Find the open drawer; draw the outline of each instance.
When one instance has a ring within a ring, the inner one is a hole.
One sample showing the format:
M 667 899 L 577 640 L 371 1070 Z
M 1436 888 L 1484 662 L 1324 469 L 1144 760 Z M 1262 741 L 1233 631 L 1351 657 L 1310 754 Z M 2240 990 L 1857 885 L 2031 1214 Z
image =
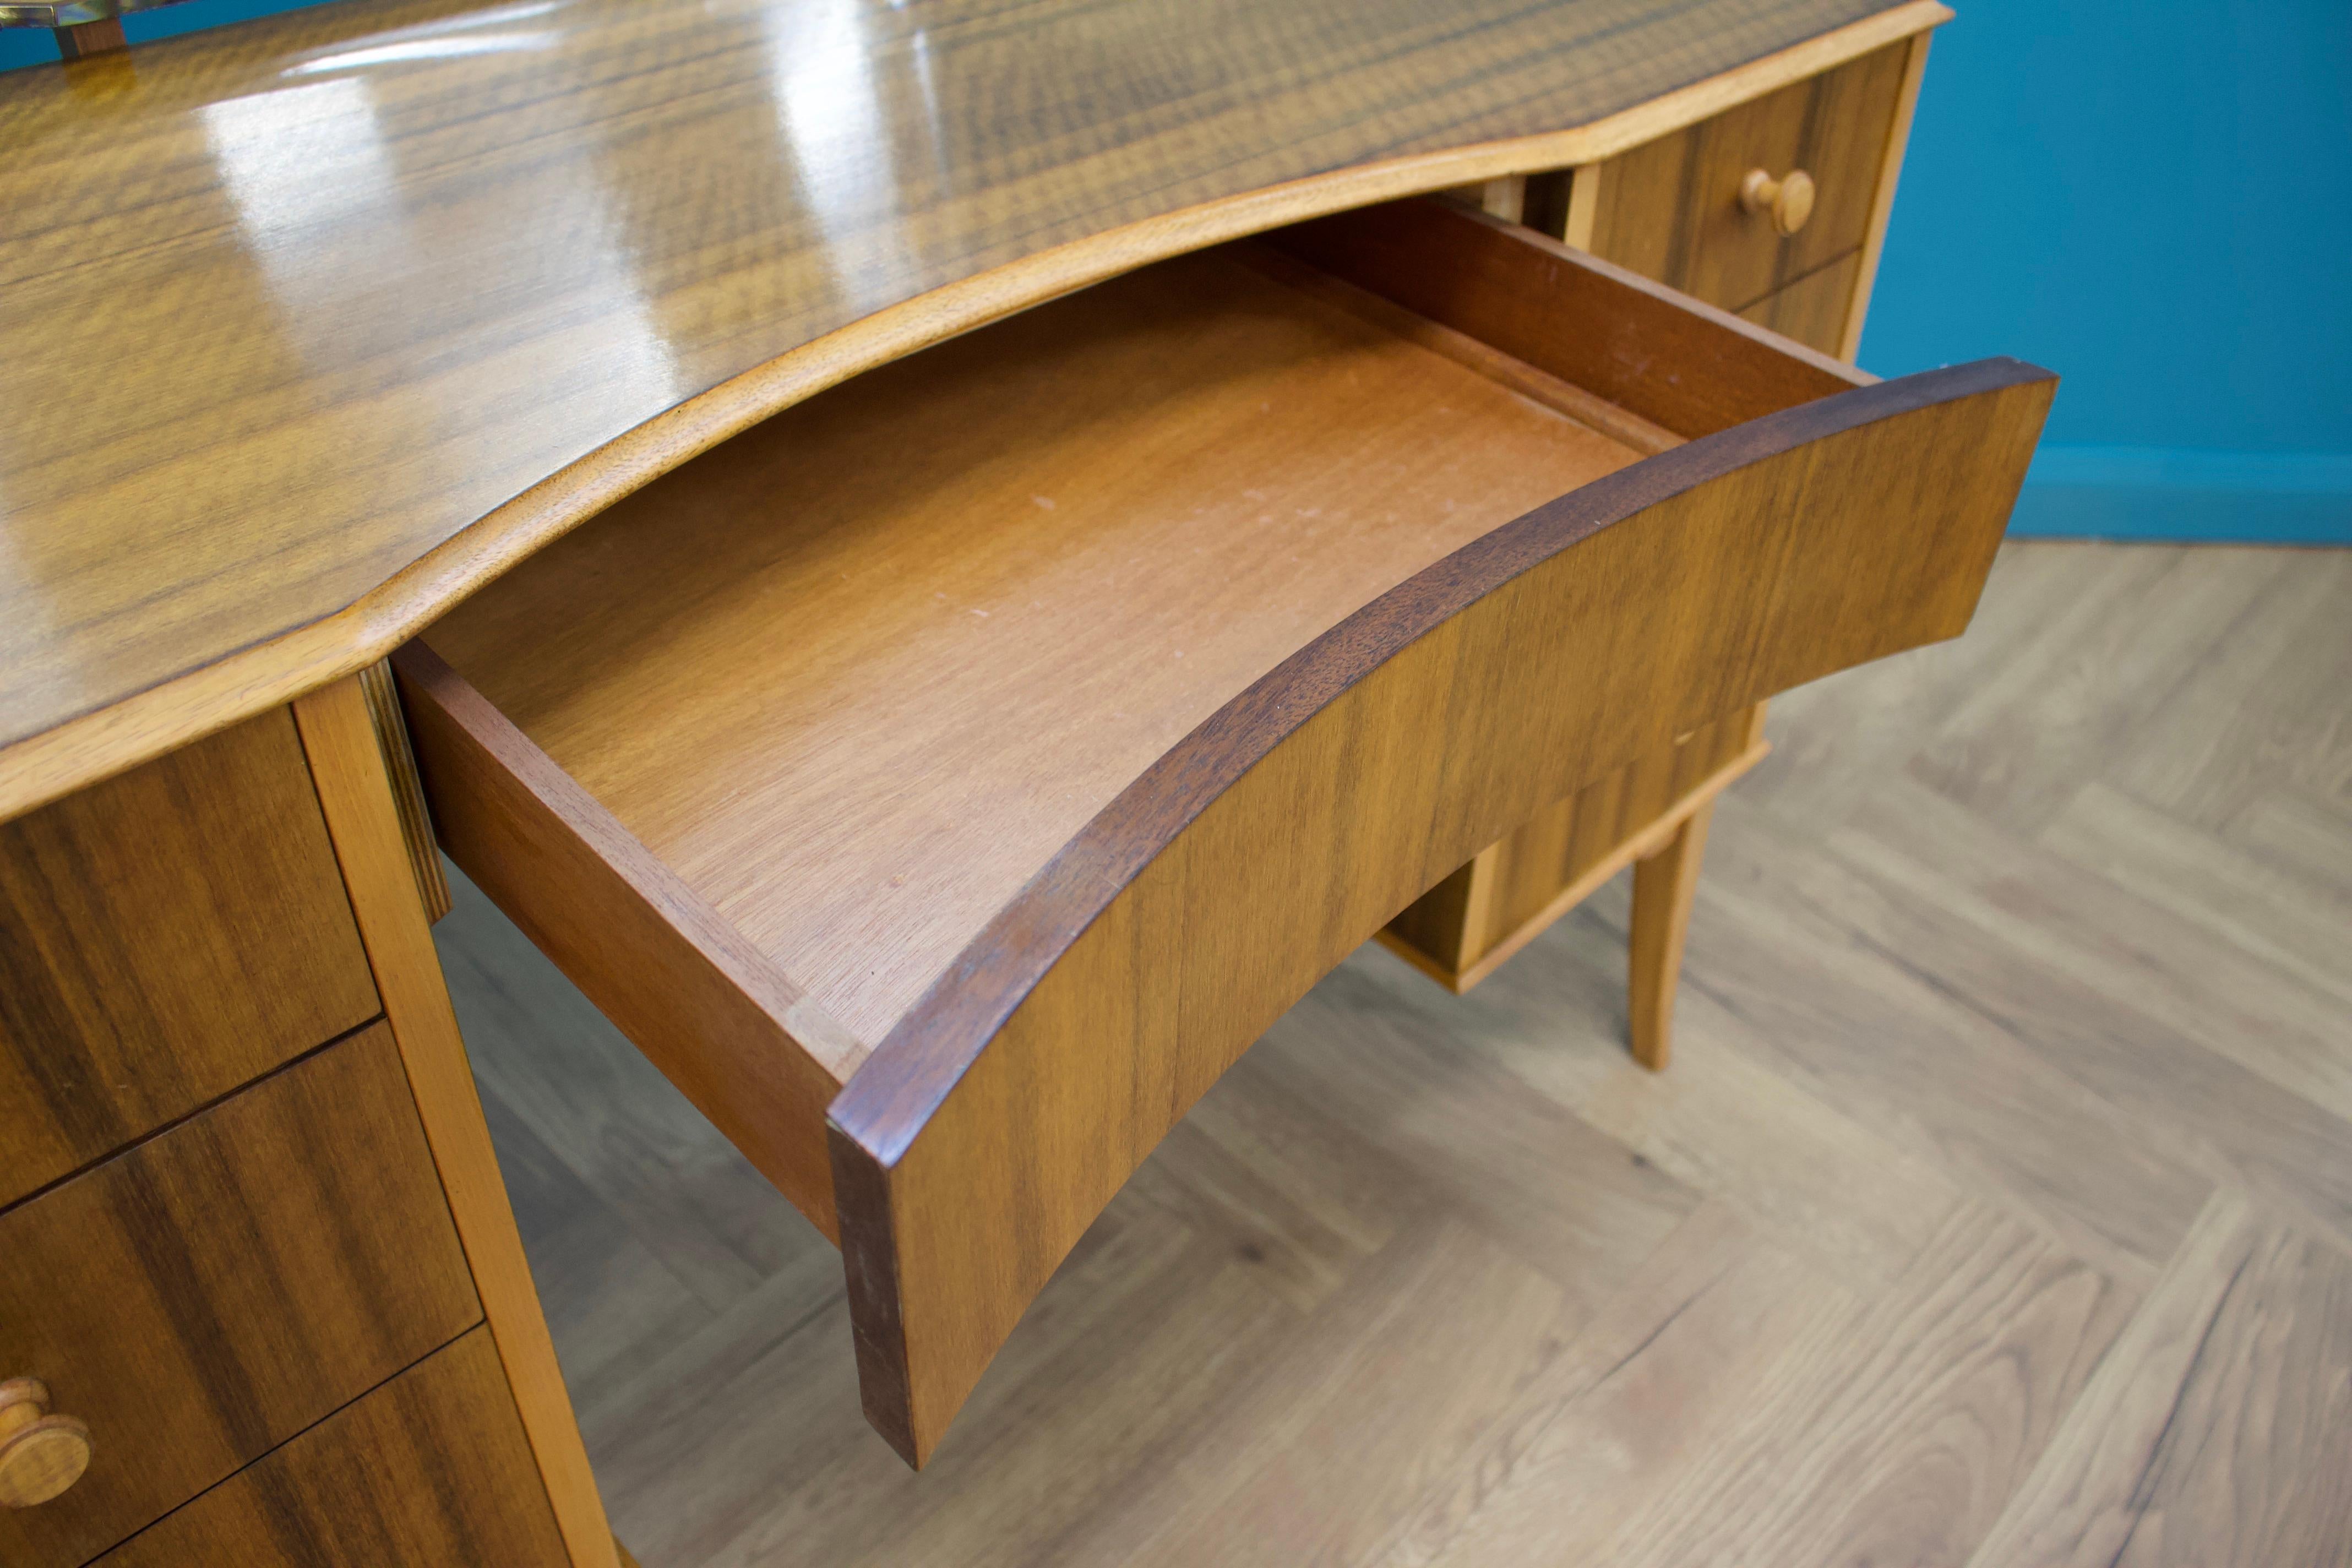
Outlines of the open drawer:
M 489 585 L 395 658 L 437 830 L 457 860 L 844 1251 L 866 1413 L 909 1462 L 921 1463 L 1055 1265 L 1162 1135 L 1286 1006 L 1433 883 L 1544 807 L 1682 733 L 1829 671 L 1960 632 L 1970 616 L 2053 392 L 2047 372 L 2001 360 L 1883 383 L 1541 237 L 1439 202 L 1361 211 L 1140 270 L 964 336 L 819 395 L 677 469 Z

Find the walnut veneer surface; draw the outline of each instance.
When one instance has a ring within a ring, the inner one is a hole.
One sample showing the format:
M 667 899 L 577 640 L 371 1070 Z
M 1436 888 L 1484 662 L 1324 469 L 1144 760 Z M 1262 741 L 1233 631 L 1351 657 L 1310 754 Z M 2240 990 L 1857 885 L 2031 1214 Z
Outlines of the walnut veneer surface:
M 1410 0 L 1153 0 L 1134 4 L 721 0 L 693 6 L 588 0 L 479 8 L 431 0 L 348 1 L 0 80 L 0 816 L 10 816 L 366 663 L 496 570 L 688 455 L 828 383 L 967 325 L 1160 255 L 1380 197 L 1606 155 L 1657 132 L 1660 100 L 1770 57 L 1793 79 L 1942 19 L 1933 0 L 1474 0 L 1436 9 Z
M 376 995 L 293 725 L 281 712 L 260 717 L 0 827 L 0 1208 L 374 1016 Z
M 72 1568 L 310 1426 L 479 1321 L 481 1311 L 390 1034 L 380 1024 L 322 1050 L 0 1217 L 0 1342 L 15 1371 L 33 1368 L 92 1433 L 91 1469 L 66 1493 L 37 1507 L 0 1510 L 0 1560 L 13 1568 Z

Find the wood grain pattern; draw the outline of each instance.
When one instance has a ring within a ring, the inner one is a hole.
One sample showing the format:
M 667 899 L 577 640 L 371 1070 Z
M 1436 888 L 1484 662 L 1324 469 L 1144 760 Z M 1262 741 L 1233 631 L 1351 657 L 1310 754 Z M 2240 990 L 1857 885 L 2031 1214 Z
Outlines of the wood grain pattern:
M 1835 353 L 1849 363 L 1857 360 L 1875 276 L 1879 266 L 1928 54 L 1931 34 L 1922 31 L 1901 47 L 1906 52 L 1905 74 L 1873 201 L 1870 226 L 1860 259 L 1859 273 L 1850 304 L 1844 331 Z
M 1438 301 L 1451 319 L 1405 333 L 1339 284 L 1306 289 L 1220 255 L 1171 263 L 1022 317 L 822 397 L 662 482 L 461 607 L 403 669 L 435 811 L 454 850 L 593 986 L 633 998 L 622 1014 L 689 1088 L 787 1154 L 806 1127 L 732 1106 L 726 1085 L 852 1067 L 842 1115 L 919 997 L 961 997 L 976 1040 L 1003 1017 L 1005 963 L 1051 966 L 1076 931 L 1024 913 L 1058 877 L 1114 891 L 1167 843 L 1120 840 L 1123 871 L 1078 872 L 1119 815 L 1182 826 L 1266 747 L 1370 665 L 1590 531 L 1609 542 L 1673 528 L 1687 492 L 1757 511 L 1746 566 L 1658 566 L 1694 593 L 1760 594 L 1740 605 L 1625 602 L 1611 613 L 1704 630 L 1637 676 L 1658 704 L 1576 710 L 1550 740 L 1464 731 L 1463 777 L 1405 810 L 1467 814 L 1410 826 L 1367 817 L 1359 848 L 1381 865 L 1294 866 L 1275 899 L 1259 883 L 1279 861 L 1200 870 L 1200 897 L 1274 910 L 1306 889 L 1338 888 L 1343 905 L 1246 961 L 1176 947 L 1156 984 L 1200 986 L 1231 968 L 1231 1003 L 1195 997 L 1209 1041 L 1177 1084 L 1150 1089 L 1109 1159 L 992 1103 L 1007 1148 L 951 1149 L 979 1184 L 1013 1179 L 1014 1146 L 1052 1151 L 1034 1190 L 1053 1213 L 974 1215 L 972 1245 L 1044 1233 L 1013 1280 L 929 1279 L 1000 1338 L 1037 1279 L 1177 1112 L 1289 998 L 1440 874 L 1431 846 L 1465 852 L 1729 704 L 1962 626 L 2048 393 L 2043 372 L 1994 363 L 1890 390 L 1793 345 L 1477 214 L 1416 203 L 1316 226 L 1296 248 L 1345 254 L 1355 277 Z M 1360 742 L 1384 760 L 1345 763 L 1306 743 L 1299 789 L 1323 770 L 1370 802 L 1395 735 L 1599 700 L 1612 678 L 1552 664 L 1573 639 L 1505 618 L 1482 634 L 1543 652 L 1481 651 L 1444 717 L 1400 711 Z M 1859 386 L 1864 403 L 1820 402 L 1817 425 L 1774 415 L 1629 469 L 1633 452 L 1521 395 L 1581 372 L 1672 431 L 1696 432 Z M 716 1014 L 732 973 L 764 976 L 767 1027 L 713 1037 L 677 1020 Z M 867 1246 L 897 1205 L 835 1142 L 833 1204 L 864 1203 Z M 1149 1043 L 1042 1097 L 1059 1106 L 1154 1068 Z M 1794 506 L 1774 485 L 1807 486 L 1828 521 L 1800 546 L 1776 531 Z M 1110 972 L 1097 992 L 1113 1039 L 1146 977 Z M 887 1354 L 866 1365 L 877 1423 L 906 1425 Z M 958 1046 L 908 1076 L 915 1123 L 938 1105 L 921 1074 L 954 1080 Z M 1482 771 L 1524 744 L 1543 761 L 1508 787 Z M 806 1003 L 846 1044 L 826 1061 L 803 1036 Z M 928 1447 L 955 1403 L 936 1385 L 920 1394 Z M 1499 385 L 1481 362 L 1523 347 L 1529 369 Z M 786 1185 L 824 1224 L 821 1187 Z M 867 1289 L 860 1314 L 889 1310 L 887 1289 Z
M 1379 934 L 1384 944 L 1457 994 L 1466 993 L 1608 879 L 1634 860 L 1659 850 L 1668 835 L 1768 754 L 1759 712 L 1752 710 L 1688 731 L 1660 753 L 1635 762 L 1549 808 L 1486 849 L 1406 909 Z
M 389 664 L 383 661 L 361 670 L 357 678 L 367 702 L 400 816 L 403 835 L 428 922 L 439 920 L 450 908 L 450 895 L 418 775 L 414 752 Z
M 1345 303 L 1219 255 L 1163 265 L 1016 319 L 820 397 L 657 484 L 478 595 L 399 658 L 434 809 L 450 851 L 823 1226 L 832 1228 L 823 1109 L 877 1041 L 1019 888 L 1125 785 L 1235 692 L 1370 598 L 1532 506 L 1634 460 L 1633 449 L 1518 396 L 1522 389 L 1601 419 L 1591 395 L 1486 375 L 1494 353 L 1412 340 Z
M 283 711 L 266 715 L 0 828 L 0 1208 L 368 1019 L 377 1002 L 291 723 Z
M 2330 1562 L 2352 1538 L 2352 1257 L 2305 1237 L 2233 1193 L 2217 1194 L 2067 1417 L 2066 1424 L 1970 1560 L 1973 1564 L 2133 1565 Z
M 127 47 L 127 39 L 120 17 L 108 18 L 54 28 L 52 32 L 62 61 L 78 61 Z
M 659 1568 L 927 1563 L 1197 1568 L 1208 1539 L 1238 1568 L 1339 1561 L 1406 1568 L 1610 1563 L 1755 1465 L 1710 1558 L 1751 1568 L 2064 1562 L 2137 1526 L 2126 1561 L 2256 1568 L 2352 1558 L 2340 1438 L 2313 1392 L 2343 1385 L 2328 1318 L 2352 1182 L 2352 1040 L 2344 1028 L 2352 834 L 2338 674 L 2352 650 L 2352 552 L 2019 542 L 2005 545 L 1969 634 L 1775 699 L 1772 755 L 1720 800 L 1697 901 L 1672 1073 L 1644 1073 L 1623 1051 L 1626 886 L 1621 878 L 1466 999 L 1445 997 L 1378 950 L 1355 952 L 1269 1031 L 1160 1144 L 1039 1298 L 926 1470 L 913 1476 L 862 1423 L 832 1251 L 587 1005 L 478 894 L 436 930 L 509 1166 L 532 1252 L 616 1529 Z M 2139 1305 L 2101 1357 L 2109 1309 L 2067 1342 L 2053 1293 L 1983 1287 L 2012 1255 L 2046 1279 L 2070 1255 Z M 1559 1284 L 1559 1315 L 1530 1334 L 1531 1274 Z M 2141 1458 L 2184 1389 L 2168 1454 L 2140 1488 Z M 1979 1247 L 1990 1215 L 2032 1233 Z M 2206 1306 L 2231 1296 L 2202 1357 Z
M 75 1488 L 39 1508 L 0 1511 L 0 1557 L 27 1567 L 81 1563 L 479 1321 L 480 1312 L 388 1032 L 377 1024 L 0 1217 L 0 1316 L 12 1373 L 41 1376 L 59 1404 L 90 1426 L 95 1458 Z
M 1279 247 L 1337 278 L 1597 395 L 1683 438 L 1712 434 L 1801 403 L 1872 384 L 1873 377 L 1694 301 L 1637 274 L 1507 222 L 1442 204 L 1425 203 L 1367 209 L 1295 226 L 1276 237 Z M 1672 376 L 1655 374 L 1662 361 L 1676 365 Z
M 569 1561 L 548 1510 L 489 1331 L 478 1328 L 99 1560 L 99 1568 L 180 1568 L 194 1563 L 234 1563 L 246 1568 L 414 1568 L 422 1564 L 496 1564 L 499 1568 L 557 1568 Z
M 613 1540 L 558 1367 L 436 957 L 367 699 L 354 677 L 299 700 L 293 712 L 383 1004 L 464 1257 L 572 1568 L 614 1568 Z M 487 1423 L 501 1406 L 485 1406 L 478 1414 Z
M 10 146 L 0 404 L 8 412 L 0 609 L 0 818 L 8 816 L 374 661 L 471 588 L 649 479 L 820 387 L 977 323 L 1158 258 L 1351 205 L 1595 160 L 1931 26 L 1949 14 L 1933 0 L 1610 0 L 1529 6 L 1491 0 L 1439 17 L 1412 2 L 1097 5 L 1032 0 L 1012 11 L 745 3 L 709 14 L 602 0 L 524 15 L 452 15 L 432 0 L 367 0 L 144 47 L 122 92 L 82 93 L 73 72 L 16 71 L 0 82 L 0 133 Z M 70 189 L 39 173 L 73 160 Z
M 1029 1299 L 1154 1142 L 1286 1005 L 1444 871 L 1570 790 L 1665 742 L 1686 721 L 1964 627 L 2052 391 L 2046 372 L 1990 363 L 1851 392 L 1677 448 L 1552 503 L 1388 595 L 1270 674 L 1160 761 L 1053 860 L 878 1047 L 832 1109 L 836 1192 L 868 1415 L 912 1463 L 926 1458 Z M 1653 659 L 1609 658 L 1649 629 Z M 1301 918 L 1298 889 L 1322 889 L 1321 908 Z
M 1828 353 L 1847 357 L 1846 344 L 1864 267 L 1864 255 L 1857 250 L 1739 310 L 1739 317 Z
M 1839 224 L 1867 216 L 1868 254 L 1859 247 L 1741 309 L 1741 318 L 1851 363 L 1867 291 L 1856 286 L 1865 265 L 1874 269 L 1924 58 L 1925 34 L 1889 53 L 1909 48 L 1890 128 L 1891 144 L 1874 160 L 1860 141 L 1872 114 L 1824 112 L 1864 87 L 1853 81 L 1806 83 L 1609 163 L 1590 164 L 1553 179 L 1570 182 L 1534 209 L 1522 205 L 1517 220 L 1580 249 L 1593 246 L 1603 178 L 1650 182 L 1648 190 L 1615 195 L 1609 244 L 1651 277 L 1688 279 L 1705 270 L 1693 247 L 1707 245 L 1712 276 L 1753 267 L 1765 249 L 1751 226 L 1721 224 L 1696 235 L 1683 228 L 1690 191 L 1711 179 L 1706 164 L 1775 153 L 1792 110 L 1814 142 L 1839 139 L 1832 154 L 1840 183 L 1872 192 L 1866 208 L 1842 202 L 1832 214 Z M 1458 994 L 1470 988 L 1624 865 L 1645 858 L 1703 807 L 1696 798 L 1681 801 L 1664 822 L 1665 800 L 1631 801 L 1605 782 L 1552 810 L 1486 850 L 1426 894 L 1380 934 L 1390 949 Z M 1635 1046 L 1664 1063 L 1662 1037 L 1642 1025 L 1671 1010 L 1672 984 L 1661 994 L 1645 989 L 1636 963 Z M 1744 184 L 1727 176 L 1716 182 L 1745 197 Z M 1870 64 L 1863 61 L 1837 74 L 1858 79 Z M 1865 188 L 1861 179 L 1875 162 L 1885 166 Z
M 2135 1303 L 2129 1293 L 2022 1223 L 1982 1209 L 1962 1209 L 1942 1226 L 1894 1288 L 1853 1313 L 1816 1315 L 1811 1331 L 1739 1424 L 1711 1433 L 1704 1467 L 1629 1519 L 1605 1557 L 1645 1568 L 1738 1557 L 1751 1561 L 1948 1562 L 1990 1526 L 2000 1493 L 2015 1485 L 2042 1452 Z M 1972 1449 L 1966 1469 L 1951 1462 L 1956 1432 Z M 1811 1456 L 1801 1468 L 1785 1463 L 1791 1441 Z
M 1628 946 L 1629 984 L 1629 1037 L 1633 1058 L 1650 1070 L 1663 1070 L 1670 1060 L 1674 1009 L 1687 931 L 1714 805 L 1709 799 L 1679 822 L 1663 844 L 1636 858 Z
M 1221 253 L 1294 290 L 1334 305 L 1388 334 L 1447 359 L 1642 455 L 1653 455 L 1681 444 L 1685 437 L 1558 374 L 1538 367 L 1477 337 L 1411 310 L 1387 298 L 1267 246 L 1236 244 Z
M 1808 81 L 1798 83 L 1615 158 L 1603 166 L 1591 244 L 1592 252 L 1717 306 L 1738 310 L 1864 247 L 1871 234 L 1875 197 L 1906 80 L 1908 47 L 1896 44 Z M 1811 217 L 1798 233 L 1784 238 L 1766 215 L 1745 210 L 1740 199 L 1742 179 L 1758 168 L 1777 178 L 1801 169 L 1811 174 L 1817 193 Z
M 761 952 L 422 641 L 394 654 L 448 851 L 758 1168 L 829 1237 L 835 1232 L 831 1178 L 820 1131 L 825 1107 L 866 1051 Z

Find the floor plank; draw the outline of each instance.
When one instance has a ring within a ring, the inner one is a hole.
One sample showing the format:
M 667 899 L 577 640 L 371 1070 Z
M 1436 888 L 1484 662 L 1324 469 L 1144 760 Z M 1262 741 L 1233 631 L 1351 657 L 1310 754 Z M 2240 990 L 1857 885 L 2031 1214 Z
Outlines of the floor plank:
M 2128 1295 L 2031 1229 L 1984 1205 L 1959 1210 L 1900 1281 L 1853 1313 L 1822 1312 L 1799 1351 L 1694 1462 L 1593 1560 L 1626 1565 L 1751 1565 L 1962 1562 L 1993 1522 L 2005 1498 L 2024 1480 L 2126 1316 Z
M 2235 1193 L 2217 1196 L 1974 1560 L 1985 1568 L 2017 1563 L 2105 1568 L 2221 1563 L 2317 1564 L 2342 1563 L 2352 1534 L 2352 1261 L 2262 1215 Z
M 1483 1447 L 1427 1493 L 1380 1560 L 1384 1568 L 1468 1568 L 1486 1563 L 1570 1564 L 1603 1561 L 1610 1543 L 1643 1507 L 1702 1465 L 1713 1434 L 1727 1429 L 1823 1325 L 1851 1322 L 1855 1300 L 1780 1251 L 1760 1242 L 1726 1205 L 1711 1205 L 1695 1214 L 1544 1376 L 1532 1381 L 1498 1419 Z

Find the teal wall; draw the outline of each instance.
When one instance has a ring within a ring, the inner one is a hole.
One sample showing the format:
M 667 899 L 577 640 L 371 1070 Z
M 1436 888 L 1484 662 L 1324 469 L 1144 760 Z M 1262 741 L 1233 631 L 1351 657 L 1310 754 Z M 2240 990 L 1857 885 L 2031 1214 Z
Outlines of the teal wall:
M 327 0 L 189 0 L 184 4 L 167 5 L 150 12 L 134 13 L 125 18 L 125 36 L 135 43 L 289 10 Z M 34 63 L 55 63 L 58 58 L 53 37 L 46 28 L 0 29 L 0 70 Z
M 1956 0 L 1960 18 L 1937 33 L 1862 356 L 1871 369 L 1892 374 L 1990 353 L 2014 353 L 2059 370 L 2064 384 L 2014 525 L 2017 532 L 2352 543 L 2352 0 Z M 134 41 L 282 9 L 305 0 L 194 0 L 128 19 Z M 0 33 L 0 68 L 56 58 L 46 32 Z
M 2352 6 L 2344 0 L 1953 0 L 1960 16 L 1937 34 L 1861 357 L 1883 374 L 2000 352 L 2033 359 L 2061 373 L 2063 384 L 2012 529 L 2020 532 L 2352 543 Z

